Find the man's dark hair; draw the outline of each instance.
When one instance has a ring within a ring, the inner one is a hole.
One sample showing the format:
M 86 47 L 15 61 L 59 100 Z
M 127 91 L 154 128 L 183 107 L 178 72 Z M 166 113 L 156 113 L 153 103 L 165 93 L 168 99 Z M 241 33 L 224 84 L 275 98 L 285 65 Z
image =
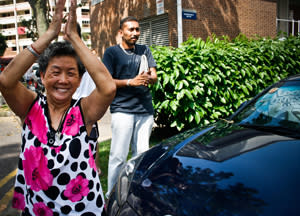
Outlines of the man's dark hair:
M 83 64 L 80 60 L 78 56 L 75 51 L 70 42 L 66 41 L 62 41 L 60 42 L 55 42 L 49 45 L 47 49 L 42 53 L 38 60 L 39 68 L 39 70 L 43 73 L 45 73 L 48 66 L 49 61 L 53 58 L 55 57 L 68 56 L 76 58 L 79 74 L 81 78 L 84 72 L 85 72 L 85 68 Z
M 120 25 L 120 29 L 122 29 L 124 24 L 125 23 L 130 21 L 134 21 L 138 22 L 137 18 L 136 18 L 132 16 L 127 16 L 129 17 L 126 17 L 122 19 L 121 18 Z

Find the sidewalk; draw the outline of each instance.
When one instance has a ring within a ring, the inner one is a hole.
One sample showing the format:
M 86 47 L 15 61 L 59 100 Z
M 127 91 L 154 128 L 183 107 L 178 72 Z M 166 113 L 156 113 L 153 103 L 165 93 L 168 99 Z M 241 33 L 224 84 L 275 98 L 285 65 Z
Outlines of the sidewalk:
M 109 107 L 105 114 L 98 123 L 99 131 L 99 135 L 98 142 L 106 141 L 107 140 L 111 139 L 112 134 L 111 129 L 111 115 L 109 109 Z

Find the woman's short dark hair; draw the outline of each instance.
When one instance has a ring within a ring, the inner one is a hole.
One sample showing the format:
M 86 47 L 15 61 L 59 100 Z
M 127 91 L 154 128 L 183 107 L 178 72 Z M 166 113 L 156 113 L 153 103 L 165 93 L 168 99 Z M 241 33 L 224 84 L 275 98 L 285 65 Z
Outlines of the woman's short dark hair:
M 55 42 L 49 45 L 47 49 L 42 53 L 38 60 L 39 68 L 40 72 L 45 73 L 48 66 L 49 61 L 54 57 L 67 56 L 73 57 L 76 59 L 79 73 L 79 74 L 81 78 L 85 71 L 85 68 L 83 64 L 80 60 L 78 56 L 75 51 L 70 42 L 66 41 L 63 41 L 59 42 Z
M 136 18 L 132 16 L 127 16 L 129 17 L 126 17 L 122 19 L 121 18 L 120 25 L 120 29 L 122 29 L 124 24 L 125 23 L 131 21 L 133 21 L 138 22 L 137 18 Z

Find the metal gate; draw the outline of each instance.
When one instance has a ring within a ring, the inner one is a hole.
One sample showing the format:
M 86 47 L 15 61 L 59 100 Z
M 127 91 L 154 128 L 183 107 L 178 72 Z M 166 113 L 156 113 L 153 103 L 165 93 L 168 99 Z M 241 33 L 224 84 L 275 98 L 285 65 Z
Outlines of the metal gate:
M 281 22 L 282 22 L 288 25 L 288 35 L 296 36 L 297 35 L 300 33 L 300 20 L 295 20 L 291 19 L 293 20 L 287 19 L 279 19 L 277 18 L 276 20 L 277 30 L 280 23 Z
M 169 45 L 168 18 L 167 14 L 162 15 L 154 17 L 154 18 L 147 19 L 140 21 L 140 26 L 141 32 L 140 37 L 138 43 L 150 46 L 154 45 L 167 46 Z

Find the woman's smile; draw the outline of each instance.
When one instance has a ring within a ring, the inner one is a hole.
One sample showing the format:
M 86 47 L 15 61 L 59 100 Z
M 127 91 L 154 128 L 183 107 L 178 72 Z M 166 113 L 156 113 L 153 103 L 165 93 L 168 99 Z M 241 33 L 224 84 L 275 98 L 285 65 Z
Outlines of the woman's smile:
M 60 97 L 62 97 L 70 99 L 78 87 L 80 83 L 80 78 L 76 60 L 75 58 L 68 56 L 58 56 L 60 57 L 55 57 L 50 60 L 46 71 L 42 78 L 44 84 L 47 90 L 47 96 L 53 95 L 56 99 L 64 99 Z

